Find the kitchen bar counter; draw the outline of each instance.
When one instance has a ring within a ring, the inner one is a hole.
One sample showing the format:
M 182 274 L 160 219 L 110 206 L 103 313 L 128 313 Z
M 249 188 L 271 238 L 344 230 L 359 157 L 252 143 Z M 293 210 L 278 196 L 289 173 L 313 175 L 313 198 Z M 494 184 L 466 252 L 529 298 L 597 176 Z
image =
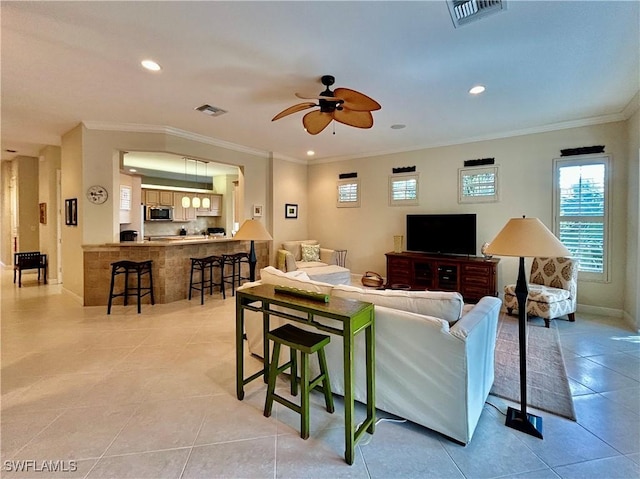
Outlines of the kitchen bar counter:
M 172 239 L 162 239 L 83 246 L 84 266 L 84 306 L 106 305 L 108 301 L 111 273 L 111 263 L 123 260 L 140 261 L 153 260 L 152 268 L 154 285 L 154 295 L 156 303 L 168 303 L 188 298 L 189 279 L 191 264 L 190 258 L 250 251 L 250 242 L 223 237 L 191 238 L 170 237 Z M 257 261 L 256 272 L 269 265 L 271 241 L 255 241 Z M 150 296 L 145 296 L 142 302 L 149 302 Z M 122 304 L 121 300 L 115 303 L 117 307 Z

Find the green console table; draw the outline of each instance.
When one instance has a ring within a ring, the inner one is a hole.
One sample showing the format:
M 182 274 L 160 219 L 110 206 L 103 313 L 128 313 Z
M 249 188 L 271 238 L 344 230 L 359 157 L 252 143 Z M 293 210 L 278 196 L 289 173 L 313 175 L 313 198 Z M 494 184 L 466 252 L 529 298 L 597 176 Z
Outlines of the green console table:
M 276 292 L 273 285 L 263 284 L 236 292 L 236 376 L 237 396 L 240 401 L 244 398 L 244 385 L 262 376 L 266 382 L 268 377 L 270 348 L 266 335 L 270 328 L 270 316 L 274 315 L 293 321 L 314 326 L 317 329 L 343 337 L 343 346 L 345 401 L 345 459 L 348 464 L 353 464 L 356 443 L 362 438 L 365 431 L 373 435 L 375 426 L 375 317 L 373 304 L 357 301 L 331 297 L 328 303 Z M 263 313 L 263 369 L 248 377 L 244 378 L 244 310 L 249 310 Z M 357 427 L 355 423 L 354 412 L 354 367 L 355 335 L 361 332 L 365 333 L 367 400 L 367 418 Z M 274 306 L 305 313 L 299 316 L 287 312 L 274 310 Z M 321 316 L 322 322 L 318 321 Z

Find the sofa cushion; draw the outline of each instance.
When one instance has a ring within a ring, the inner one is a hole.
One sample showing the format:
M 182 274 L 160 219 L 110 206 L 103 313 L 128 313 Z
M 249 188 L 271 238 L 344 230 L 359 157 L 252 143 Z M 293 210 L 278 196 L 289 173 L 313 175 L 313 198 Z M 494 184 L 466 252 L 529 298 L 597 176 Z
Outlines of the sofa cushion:
M 528 284 L 528 300 L 547 303 L 551 303 L 568 300 L 571 294 L 568 290 L 556 288 L 548 286 L 536 284 Z M 505 295 L 510 295 L 515 296 L 515 285 L 508 285 L 505 289 Z
M 308 269 L 322 267 L 327 267 L 328 265 L 329 264 L 319 261 L 308 262 L 304 261 L 297 261 L 295 266 L 299 269 Z
M 320 244 L 306 244 L 302 243 L 301 246 L 301 258 L 303 262 L 315 262 L 319 261 L 320 257 Z
M 318 281 L 335 285 L 342 284 L 350 284 L 351 280 L 351 274 L 349 269 L 335 265 L 324 265 L 324 266 L 312 268 L 304 268 L 303 270 L 308 276 L 312 280 Z
M 271 266 L 269 266 L 260 270 L 260 279 L 263 284 L 269 284 L 297 288 L 302 290 L 316 292 L 326 294 L 330 293 L 334 285 L 317 281 L 311 280 L 307 274 L 303 271 L 298 270 L 285 273 Z
M 451 324 L 455 323 L 461 317 L 464 304 L 461 294 L 456 292 L 409 291 L 389 290 L 374 290 L 344 285 L 335 285 L 331 293 L 332 296 L 369 302 L 376 305 L 429 316 L 433 316 L 447 321 Z

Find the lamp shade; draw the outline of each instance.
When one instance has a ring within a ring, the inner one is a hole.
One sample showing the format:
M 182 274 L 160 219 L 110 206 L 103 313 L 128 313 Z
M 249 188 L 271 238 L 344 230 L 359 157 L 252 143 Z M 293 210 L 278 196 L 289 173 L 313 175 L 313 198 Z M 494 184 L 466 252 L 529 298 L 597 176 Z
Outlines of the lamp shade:
M 493 240 L 486 249 L 484 253 L 500 256 L 529 257 L 566 257 L 571 255 L 570 251 L 559 240 L 538 218 L 512 218 L 508 222 Z
M 186 195 L 182 197 L 181 202 L 182 207 L 187 208 L 189 208 L 191 204 L 190 198 Z
M 192 206 L 195 208 L 200 208 L 201 206 L 201 202 L 199 197 L 198 196 L 194 196 L 192 200 Z
M 254 219 L 250 219 L 245 221 L 237 232 L 234 236 L 235 239 L 242 240 L 271 240 L 273 239 L 266 229 L 264 227 L 260 221 Z
M 206 209 L 209 209 L 211 205 L 211 202 L 209 197 L 205 196 L 202 200 L 202 207 Z

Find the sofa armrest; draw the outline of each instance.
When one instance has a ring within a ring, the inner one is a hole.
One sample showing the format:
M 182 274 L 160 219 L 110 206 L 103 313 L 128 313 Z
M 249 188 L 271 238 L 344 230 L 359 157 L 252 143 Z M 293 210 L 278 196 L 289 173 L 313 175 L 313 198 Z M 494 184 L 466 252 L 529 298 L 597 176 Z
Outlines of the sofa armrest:
M 290 252 L 283 249 L 277 250 L 277 268 L 285 272 L 294 271 L 298 269 L 296 263 L 294 255 Z
M 320 248 L 320 261 L 325 263 L 329 265 L 336 265 L 337 263 L 337 254 L 335 250 L 331 249 L 324 248 Z

